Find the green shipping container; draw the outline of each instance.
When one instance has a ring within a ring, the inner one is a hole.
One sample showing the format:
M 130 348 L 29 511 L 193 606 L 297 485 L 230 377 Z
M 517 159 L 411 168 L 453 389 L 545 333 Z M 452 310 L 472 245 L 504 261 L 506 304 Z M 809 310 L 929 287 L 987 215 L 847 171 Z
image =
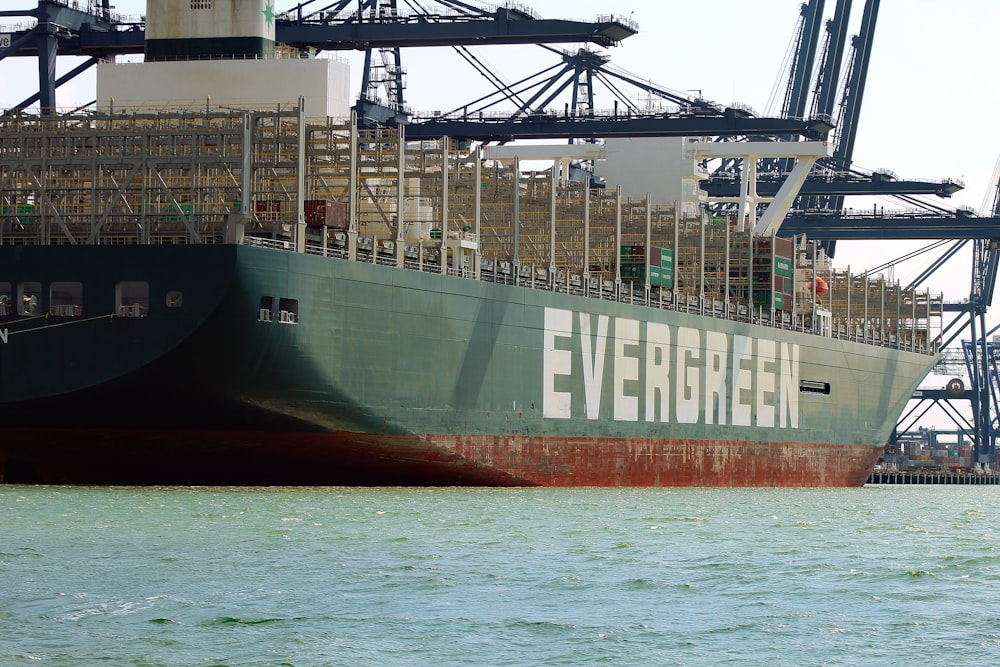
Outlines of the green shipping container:
M 786 302 L 791 306 L 791 297 L 781 292 L 764 289 L 758 290 L 755 289 L 753 296 L 753 302 L 755 306 L 772 307 L 778 310 L 784 310 Z
M 794 271 L 792 260 L 786 257 L 776 256 L 774 262 L 775 273 L 776 275 L 791 279 L 794 275 L 793 271 Z
M 672 249 L 664 248 L 660 248 L 660 267 L 672 273 L 673 269 L 673 253 Z
M 3 217 L 9 216 L 16 213 L 16 219 L 19 224 L 30 224 L 34 223 L 36 214 L 36 206 L 33 204 L 20 204 L 15 206 L 4 206 L 2 210 Z
M 669 289 L 673 289 L 673 249 L 653 247 L 651 251 L 650 284 L 654 286 L 664 287 Z M 658 255 L 659 262 L 656 261 Z

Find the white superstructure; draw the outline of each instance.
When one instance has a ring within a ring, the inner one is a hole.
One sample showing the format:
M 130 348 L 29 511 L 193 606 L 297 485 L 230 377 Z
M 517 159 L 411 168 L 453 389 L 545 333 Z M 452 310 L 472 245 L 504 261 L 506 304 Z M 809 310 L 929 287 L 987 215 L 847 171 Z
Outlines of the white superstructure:
M 275 0 L 156 0 L 147 3 L 146 24 L 147 59 L 164 59 L 236 55 L 264 57 L 273 54 L 275 38 Z
M 322 58 L 286 58 L 261 60 L 216 60 L 137 63 L 101 63 L 97 69 L 97 103 L 100 110 L 138 110 L 151 111 L 212 106 L 226 106 L 240 108 L 273 108 L 278 105 L 295 105 L 300 97 L 305 98 L 305 112 L 308 117 L 348 117 L 351 102 L 349 64 L 342 60 Z

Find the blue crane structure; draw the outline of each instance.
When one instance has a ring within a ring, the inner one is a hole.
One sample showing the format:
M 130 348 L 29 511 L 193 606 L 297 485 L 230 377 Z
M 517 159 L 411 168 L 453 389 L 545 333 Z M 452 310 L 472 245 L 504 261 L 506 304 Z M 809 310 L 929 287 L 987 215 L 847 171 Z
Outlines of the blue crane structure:
M 810 0 L 802 4 L 781 115 L 800 117 L 808 106 L 812 115 L 835 118 L 833 155 L 820 159 L 803 186 L 795 206 L 781 226 L 781 235 L 806 234 L 834 255 L 837 240 L 921 239 L 939 241 L 931 247 L 945 250 L 910 286 L 921 284 L 961 250 L 971 245 L 972 263 L 970 292 L 967 300 L 944 304 L 945 311 L 954 315 L 940 334 L 943 349 L 967 329 L 972 338 L 962 342 L 963 359 L 972 387 L 917 391 L 912 409 L 901 417 L 890 446 L 928 410 L 931 404 L 941 404 L 960 428 L 965 426 L 975 446 L 979 463 L 994 459 L 1000 421 L 1000 384 L 996 367 L 1000 344 L 995 352 L 985 325 L 985 312 L 992 302 L 1000 255 L 1000 179 L 992 209 L 982 216 L 963 209 L 953 210 L 916 199 L 914 195 L 951 196 L 963 186 L 949 179 L 938 183 L 901 180 L 889 172 L 866 173 L 852 165 L 854 149 L 880 3 L 876 0 L 866 0 L 858 34 L 851 40 L 850 59 L 837 106 L 838 81 L 847 47 L 847 29 L 852 0 L 837 0 L 833 19 L 826 24 L 826 37 L 812 90 L 807 84 L 809 73 L 813 72 L 824 0 Z M 892 195 L 912 207 L 904 212 L 886 212 L 878 208 L 860 210 L 844 209 L 845 195 Z M 739 180 L 733 173 L 734 165 L 725 163 L 702 186 L 713 197 L 733 197 L 738 194 Z M 789 166 L 782 160 L 761 161 L 758 169 L 757 194 L 771 196 Z M 958 411 L 949 401 L 970 401 L 973 420 L 957 420 Z
M 867 0 L 858 35 L 852 39 L 851 57 L 837 110 L 839 82 L 848 40 L 848 27 L 853 0 L 837 0 L 833 18 L 827 22 L 820 55 L 820 64 L 816 66 L 825 0 L 810 0 L 801 5 L 781 113 L 785 117 L 802 117 L 808 110 L 811 117 L 837 118 L 833 132 L 834 150 L 830 157 L 820 159 L 803 186 L 791 220 L 782 226 L 786 231 L 809 232 L 811 237 L 821 241 L 829 255 L 835 254 L 836 240 L 856 237 L 836 234 L 865 232 L 865 238 L 872 238 L 881 221 L 871 216 L 844 214 L 845 195 L 933 195 L 946 198 L 962 189 L 962 184 L 950 179 L 934 182 L 901 180 L 887 171 L 867 172 L 852 166 L 853 154 L 880 0 Z M 788 160 L 763 160 L 758 171 L 757 193 L 765 196 L 773 196 L 790 167 Z M 734 176 L 732 163 L 725 163 L 702 185 L 711 197 L 735 197 L 740 183 Z M 927 238 L 922 228 L 929 224 L 948 227 L 953 222 L 943 218 L 930 224 L 922 216 L 912 217 L 904 215 L 895 220 L 895 227 L 905 229 L 907 222 L 914 221 L 916 238 Z M 810 86 L 810 75 L 815 74 Z M 818 235 L 811 233 L 817 227 Z
M 944 303 L 945 310 L 958 314 L 942 332 L 944 352 L 935 370 L 945 373 L 966 372 L 971 385 L 967 390 L 959 377 L 951 379 L 944 389 L 924 389 L 916 391 L 912 406 L 902 415 L 889 445 L 903 438 L 932 407 L 940 407 L 959 429 L 973 441 L 978 463 L 995 461 L 997 440 L 1000 436 L 1000 343 L 992 340 L 1000 326 L 986 330 L 985 314 L 992 303 L 1000 257 L 1000 241 L 995 234 L 990 238 L 981 238 L 984 234 L 963 237 L 946 248 L 939 259 L 913 281 L 920 282 L 968 245 L 972 243 L 972 270 L 969 299 L 960 303 Z M 1000 177 L 995 186 L 991 210 L 993 219 L 1000 219 Z M 970 421 L 952 404 L 957 401 L 969 401 L 972 417 Z M 964 332 L 965 316 L 970 337 L 961 341 L 961 352 L 949 346 Z
M 306 0 L 278 16 L 276 32 L 280 32 L 280 42 L 296 47 L 323 50 L 357 49 L 366 52 L 357 112 L 362 122 L 385 125 L 411 122 L 404 95 L 405 85 L 401 48 L 418 46 L 450 46 L 487 77 L 491 75 L 467 47 L 471 45 L 586 42 L 605 47 L 614 46 L 637 32 L 637 25 L 629 19 L 607 15 L 590 24 L 575 21 L 542 19 L 527 7 L 511 5 L 495 8 L 481 8 L 460 0 L 436 0 L 435 6 L 405 2 L 415 13 L 401 12 L 399 0 L 340 0 L 331 3 L 318 0 Z
M 926 182 L 900 179 L 886 172 L 867 173 L 851 165 L 880 0 L 866 0 L 859 34 L 851 39 L 849 64 L 844 67 L 852 0 L 836 0 L 835 16 L 823 26 L 824 0 L 808 0 L 802 6 L 795 50 L 780 117 L 759 117 L 748 109 L 682 96 L 612 68 L 607 57 L 585 49 L 559 54 L 561 63 L 509 85 L 487 68 L 469 48 L 474 45 L 587 43 L 610 48 L 637 33 L 638 26 L 629 19 L 604 15 L 593 22 L 542 19 L 525 7 L 478 7 L 473 0 L 303 0 L 275 18 L 276 41 L 304 49 L 365 51 L 365 69 L 355 110 L 363 123 L 382 125 L 406 124 L 409 139 L 449 137 L 501 142 L 519 139 L 563 137 L 571 141 L 620 136 L 713 136 L 747 140 L 825 138 L 834 130 L 834 151 L 805 183 L 797 204 L 782 226 L 782 234 L 806 233 L 824 243 L 832 255 L 838 239 L 958 239 L 931 270 L 970 242 L 973 248 L 973 278 L 969 301 L 945 306 L 957 315 L 941 335 L 949 343 L 959 334 L 966 317 L 973 333 L 968 362 L 973 386 L 960 397 L 973 402 L 975 439 L 981 455 L 991 454 L 999 406 L 989 395 L 997 374 L 989 369 L 993 354 L 984 337 L 986 308 L 991 304 L 997 272 L 1000 202 L 986 217 L 924 204 L 921 213 L 844 212 L 846 195 L 949 196 L 962 187 L 955 181 Z M 56 90 L 102 59 L 144 52 L 145 20 L 115 15 L 109 0 L 37 0 L 36 8 L 0 11 L 0 17 L 33 17 L 35 25 L 0 36 L 0 58 L 27 56 L 38 58 L 38 92 L 15 105 L 9 113 L 37 104 L 44 114 L 56 109 Z M 497 93 L 439 115 L 421 116 L 407 108 L 401 48 L 425 46 L 451 47 L 497 89 Z M 709 195 L 724 196 L 738 188 L 738 180 L 721 170 L 702 184 Z M 615 108 L 606 114 L 596 111 L 594 92 L 599 83 L 615 96 Z M 620 90 L 627 85 L 662 103 L 660 108 L 641 108 Z M 54 72 L 59 55 L 86 57 L 85 62 L 58 79 Z M 761 195 L 769 194 L 768 168 L 777 175 L 788 166 L 777 160 L 763 170 L 757 186 Z M 498 116 L 489 112 L 501 101 L 514 103 L 515 110 Z M 568 94 L 571 100 L 560 109 L 551 107 Z
M 407 136 L 414 139 L 442 137 L 500 142 L 541 138 L 594 139 L 615 136 L 688 136 L 692 135 L 759 136 L 790 135 L 824 139 L 833 127 L 824 117 L 784 116 L 780 118 L 759 118 L 745 109 L 721 106 L 704 100 L 691 100 L 604 67 L 610 58 L 583 48 L 574 53 L 561 53 L 546 44 L 572 41 L 563 36 L 574 34 L 578 41 L 609 47 L 636 33 L 639 27 L 628 18 L 604 16 L 591 26 L 589 34 L 578 22 L 544 21 L 523 5 L 487 11 L 462 0 L 435 0 L 450 13 L 436 13 L 419 3 L 405 2 L 416 13 L 402 14 L 399 0 L 340 0 L 325 5 L 321 0 L 308 0 L 279 15 L 280 41 L 294 46 L 324 49 L 365 48 L 365 64 L 357 111 L 360 121 L 383 125 L 407 123 Z M 498 91 L 443 115 L 416 116 L 406 106 L 400 48 L 409 46 L 450 46 Z M 491 43 L 533 43 L 561 56 L 563 62 L 508 86 L 467 47 Z M 487 19 L 510 22 L 516 20 L 522 28 L 503 41 L 485 41 L 482 35 L 452 28 L 442 31 L 447 24 L 477 24 Z M 644 112 L 618 91 L 614 81 L 640 88 L 675 105 L 673 110 Z M 348 25 L 357 31 L 357 40 L 348 44 L 318 40 L 327 25 Z M 594 87 L 598 79 L 616 94 L 615 110 L 604 114 L 595 112 Z M 499 102 L 515 101 L 516 110 L 497 116 L 482 113 Z M 560 114 L 549 107 L 559 95 L 572 86 L 572 99 Z M 436 30 L 441 39 L 432 39 L 426 32 Z
M 420 21 L 399 13 L 394 0 L 340 0 L 305 15 L 304 8 L 316 1 L 310 0 L 277 17 L 275 28 L 277 42 L 320 50 L 362 50 L 430 46 L 591 42 L 603 46 L 612 46 L 637 32 L 637 27 L 630 20 L 610 17 L 594 22 L 542 19 L 523 9 L 502 6 L 491 11 L 472 8 L 468 3 L 451 0 L 436 0 L 440 4 L 460 11 L 455 13 L 423 14 Z M 38 102 L 43 112 L 56 109 L 55 89 L 101 60 L 120 55 L 144 53 L 145 27 L 143 18 L 132 19 L 112 13 L 110 0 L 90 0 L 82 7 L 78 1 L 38 0 L 35 8 L 19 10 L 0 10 L 0 17 L 33 17 L 36 24 L 9 34 L 9 44 L 0 48 L 0 59 L 13 56 L 38 57 L 39 94 L 13 107 L 19 109 Z M 57 55 L 84 56 L 90 60 L 57 81 L 54 74 Z M 346 11 L 351 5 L 359 6 L 357 10 Z
M 403 100 L 403 72 L 397 49 L 416 46 L 450 46 L 468 55 L 466 45 L 587 42 L 612 47 L 639 30 L 630 19 L 608 16 L 591 23 L 537 18 L 530 10 L 510 6 L 484 10 L 461 0 L 434 0 L 449 11 L 400 12 L 396 0 L 342 0 L 324 5 L 308 0 L 279 15 L 275 27 L 277 42 L 318 50 L 365 50 L 366 69 L 356 109 L 361 124 L 388 125 L 407 123 L 410 138 L 451 137 L 503 141 L 541 137 L 665 136 L 704 135 L 798 135 L 823 139 L 832 127 L 826 119 L 759 118 L 741 109 L 696 102 L 666 112 L 587 115 L 542 113 L 516 114 L 503 119 L 412 117 Z M 17 55 L 38 57 L 39 92 L 12 107 L 16 111 L 38 102 L 43 113 L 56 109 L 56 89 L 102 59 L 144 52 L 145 22 L 111 14 L 109 0 L 92 0 L 84 7 L 57 0 L 38 0 L 35 9 L 0 11 L 0 16 L 32 16 L 36 25 L 11 33 L 9 46 L 0 47 L 0 60 Z M 87 61 L 57 81 L 54 62 L 59 55 L 88 57 Z M 385 100 L 378 91 L 388 91 Z
M 820 39 L 825 0 L 810 0 L 801 6 L 781 112 L 782 117 L 802 117 L 808 107 L 813 117 L 837 118 L 833 135 L 834 150 L 830 157 L 820 159 L 801 189 L 796 211 L 809 211 L 811 220 L 816 220 L 818 215 L 825 216 L 827 224 L 838 224 L 841 229 L 872 225 L 872 220 L 852 219 L 843 215 L 844 195 L 908 195 L 931 194 L 946 198 L 961 189 L 960 183 L 947 179 L 938 183 L 896 179 L 894 175 L 884 172 L 867 173 L 852 166 L 853 154 L 880 0 L 866 0 L 859 33 L 852 41 L 851 57 L 840 98 L 839 113 L 835 114 L 839 80 L 846 48 L 852 0 L 837 0 L 834 18 L 827 23 L 819 67 L 815 66 Z M 734 175 L 733 162 L 726 162 L 702 185 L 711 197 L 735 197 L 740 181 Z M 763 160 L 759 168 L 757 192 L 765 197 L 776 190 L 789 168 L 788 160 Z M 837 236 L 828 233 L 821 238 L 828 254 L 834 255 Z M 800 227 L 809 225 L 799 217 L 797 222 Z M 815 71 L 815 80 L 810 86 L 810 75 Z M 792 135 L 785 140 L 796 140 Z

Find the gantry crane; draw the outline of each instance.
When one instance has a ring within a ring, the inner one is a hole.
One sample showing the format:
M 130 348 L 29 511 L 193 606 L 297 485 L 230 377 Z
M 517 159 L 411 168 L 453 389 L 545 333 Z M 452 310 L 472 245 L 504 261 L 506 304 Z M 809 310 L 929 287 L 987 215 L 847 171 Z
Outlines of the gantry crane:
M 324 5 L 316 0 L 308 0 L 277 16 L 276 41 L 313 50 L 360 49 L 366 50 L 366 71 L 356 111 L 363 124 L 387 125 L 408 122 L 407 135 L 414 139 L 447 136 L 472 139 L 506 141 L 515 139 L 565 137 L 730 135 L 801 135 L 813 138 L 824 138 L 832 127 L 825 119 L 758 118 L 740 108 L 725 108 L 705 102 L 687 102 L 681 107 L 663 112 L 598 115 L 561 114 L 545 109 L 538 99 L 531 113 L 517 113 L 505 118 L 411 117 L 403 97 L 403 72 L 397 49 L 410 46 L 450 46 L 464 50 L 465 45 L 586 42 L 609 47 L 636 33 L 638 27 L 629 19 L 605 16 L 592 23 L 541 19 L 527 9 L 511 6 L 482 10 L 463 0 L 441 0 L 425 3 L 409 14 L 400 11 L 396 0 L 342 0 Z M 105 0 L 101 6 L 73 7 L 54 0 L 39 0 L 36 9 L 0 11 L 0 16 L 34 16 L 36 25 L 13 34 L 10 46 L 0 50 L 0 59 L 12 56 L 37 56 L 39 60 L 39 93 L 12 107 L 18 111 L 38 101 L 44 113 L 55 108 L 55 89 L 101 59 L 144 51 L 145 23 L 113 15 Z M 54 79 L 55 59 L 59 54 L 91 57 L 88 61 L 58 81 Z
M 405 72 L 400 49 L 415 46 L 450 46 L 474 64 L 477 60 L 468 50 L 468 45 L 587 42 L 606 47 L 614 46 L 637 32 L 638 26 L 627 18 L 606 16 L 591 24 L 572 21 L 542 19 L 527 7 L 515 5 L 493 8 L 481 7 L 459 0 L 437 0 L 421 3 L 404 0 L 341 0 L 325 4 L 319 0 L 306 0 L 277 17 L 282 42 L 293 46 L 323 50 L 360 49 L 366 53 L 360 93 L 356 110 L 362 123 L 389 125 L 409 122 L 409 112 L 405 100 Z M 351 28 L 351 39 L 336 41 L 325 36 L 331 26 Z
M 821 242 L 832 256 L 837 240 L 929 239 L 940 240 L 934 247 L 945 247 L 947 238 L 955 241 L 910 286 L 919 285 L 970 243 L 972 247 L 972 267 L 969 299 L 945 305 L 945 311 L 956 314 L 941 333 L 942 347 L 949 345 L 968 327 L 972 340 L 963 341 L 963 354 L 972 386 L 968 390 L 952 386 L 941 390 L 920 390 L 914 395 L 917 405 L 901 419 L 894 439 L 927 411 L 919 412 L 923 400 L 946 405 L 946 414 L 959 414 L 949 401 L 970 400 L 974 419 L 968 425 L 980 463 L 993 458 L 1000 411 L 994 353 L 985 324 L 985 313 L 992 300 L 998 267 L 1000 235 L 1000 178 L 992 208 L 981 216 L 964 209 L 953 210 L 916 199 L 914 195 L 951 196 L 963 186 L 950 178 L 937 183 L 900 180 L 889 172 L 864 173 L 851 165 L 880 1 L 866 0 L 859 35 L 853 38 L 851 56 L 836 118 L 833 156 L 821 159 L 801 190 L 795 209 L 789 213 L 780 230 L 783 235 L 805 234 Z M 802 7 L 781 115 L 802 114 L 809 92 L 804 84 L 813 66 L 819 21 L 823 11 L 824 0 L 808 0 Z M 833 114 L 840 70 L 845 48 L 851 0 L 838 0 L 833 20 L 827 23 L 827 35 L 813 90 L 811 114 Z M 886 213 L 883 209 L 844 210 L 845 195 L 893 195 L 913 208 L 907 211 Z M 712 197 L 735 196 L 740 181 L 723 168 L 702 184 Z M 768 181 L 768 168 L 778 177 L 786 167 L 779 161 L 761 164 L 757 190 L 761 196 L 771 196 L 776 187 Z
M 963 330 L 963 316 L 967 316 L 970 338 L 960 342 L 971 387 L 966 391 L 949 393 L 938 399 L 947 402 L 955 400 L 967 400 L 971 403 L 972 421 L 972 433 L 977 462 L 984 463 L 996 460 L 996 440 L 1000 432 L 1000 377 L 997 366 L 1000 349 L 991 339 L 1000 326 L 987 331 L 985 317 L 988 308 L 992 303 L 1000 259 L 1000 235 L 994 232 L 990 238 L 972 238 L 972 272 L 969 298 L 965 301 L 945 304 L 945 310 L 958 314 L 941 335 L 947 335 L 945 346 L 953 342 Z M 994 219 L 1000 218 L 1000 164 L 998 164 L 991 210 Z M 915 396 L 919 404 L 923 396 Z M 949 414 L 958 412 L 952 409 Z
M 859 36 L 854 37 L 847 77 L 842 91 L 833 133 L 834 149 L 832 156 L 820 160 L 802 187 L 796 206 L 783 228 L 785 232 L 809 233 L 833 255 L 837 238 L 851 238 L 867 229 L 867 238 L 874 238 L 884 219 L 876 214 L 844 214 L 844 203 L 846 195 L 935 195 L 946 199 L 964 187 L 956 180 L 920 181 L 899 178 L 887 171 L 868 172 L 852 167 L 853 153 L 880 0 L 866 0 Z M 808 108 L 810 117 L 831 118 L 835 110 L 838 86 L 847 40 L 847 30 L 852 0 L 838 0 L 833 19 L 827 22 L 819 66 L 815 67 L 825 0 L 810 0 L 801 6 L 781 112 L 781 117 L 800 118 Z M 737 197 L 740 183 L 734 162 L 725 162 L 701 186 L 712 198 L 732 198 Z M 786 160 L 762 160 L 758 168 L 757 195 L 772 197 L 790 168 Z M 958 216 L 949 219 L 943 212 L 931 222 L 928 216 L 900 216 L 893 222 L 902 234 L 924 238 L 928 227 L 946 227 L 962 223 Z M 796 136 L 785 136 L 784 140 L 797 140 Z M 814 84 L 808 85 L 815 69 Z M 914 229 L 905 228 L 912 221 Z
M 426 4 L 453 10 L 407 14 L 397 11 L 395 0 L 344 0 L 319 7 L 307 14 L 304 8 L 315 5 L 316 0 L 309 0 L 280 15 L 275 22 L 276 41 L 290 45 L 319 50 L 347 50 L 396 49 L 403 47 L 500 44 L 565 43 L 593 43 L 603 46 L 613 46 L 637 32 L 637 27 L 631 20 L 609 17 L 594 22 L 542 19 L 528 11 L 512 6 L 479 10 L 467 2 L 440 0 Z M 84 5 L 53 0 L 37 0 L 37 7 L 26 9 L 0 11 L 0 17 L 30 17 L 36 19 L 33 26 L 12 32 L 9 46 L 0 47 L 0 59 L 17 56 L 37 57 L 39 65 L 39 93 L 13 107 L 20 110 L 38 101 L 43 113 L 56 109 L 56 89 L 101 60 L 121 55 L 143 53 L 145 42 L 145 19 L 120 16 L 111 12 L 110 0 L 92 0 Z M 87 61 L 71 73 L 56 81 L 54 64 L 59 55 L 88 57 Z M 397 69 L 394 76 L 403 74 Z

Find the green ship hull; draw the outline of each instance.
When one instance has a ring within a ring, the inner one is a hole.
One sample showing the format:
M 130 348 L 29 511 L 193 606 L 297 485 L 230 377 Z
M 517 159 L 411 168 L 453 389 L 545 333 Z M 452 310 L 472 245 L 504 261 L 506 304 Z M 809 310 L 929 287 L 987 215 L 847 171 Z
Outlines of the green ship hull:
M 863 484 L 908 399 L 935 360 L 935 355 L 801 331 L 751 314 L 710 312 L 665 300 L 657 291 L 622 292 L 599 299 L 557 289 L 502 284 L 489 274 L 477 279 L 361 261 L 242 245 L 0 246 L 0 285 L 37 285 L 41 298 L 30 313 L 9 312 L 0 319 L 0 467 L 7 482 L 290 484 L 433 484 L 655 486 L 846 486 Z M 57 309 L 52 285 L 80 286 L 73 312 Z M 138 289 L 137 305 L 123 303 L 122 291 Z

